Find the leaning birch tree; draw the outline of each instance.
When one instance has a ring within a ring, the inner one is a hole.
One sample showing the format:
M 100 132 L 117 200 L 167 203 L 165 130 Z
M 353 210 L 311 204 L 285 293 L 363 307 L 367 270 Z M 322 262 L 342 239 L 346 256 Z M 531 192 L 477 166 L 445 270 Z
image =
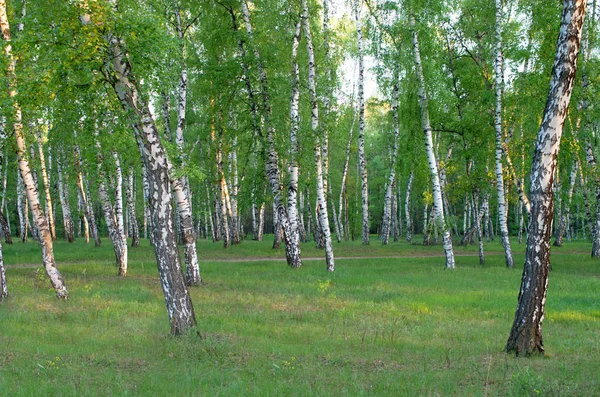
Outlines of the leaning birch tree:
M 148 183 L 148 200 L 152 219 L 154 248 L 162 288 L 171 327 L 171 333 L 176 335 L 186 332 L 197 325 L 193 305 L 187 289 L 183 273 L 176 240 L 172 207 L 172 166 L 168 158 L 147 100 L 141 92 L 123 40 L 109 29 L 105 35 L 109 53 L 105 62 L 105 75 L 123 108 L 128 110 L 137 144 L 141 155 Z M 91 25 L 89 5 L 81 4 L 83 14 L 80 19 L 84 25 Z M 110 1 L 114 12 L 115 0 Z
M 9 83 L 9 95 L 14 112 L 13 127 L 16 143 L 16 151 L 20 175 L 24 183 L 27 196 L 40 236 L 40 242 L 44 267 L 58 298 L 62 300 L 68 299 L 68 291 L 61 275 L 56 266 L 53 249 L 52 237 L 48 223 L 40 202 L 38 189 L 33 180 L 29 162 L 26 157 L 26 145 L 22 122 L 20 106 L 16 98 L 17 92 L 16 59 L 12 52 L 10 27 L 7 14 L 6 1 L 0 0 L 0 29 L 5 44 L 4 52 L 8 62 L 7 74 Z
M 542 333 L 542 322 L 544 318 L 550 261 L 550 242 L 554 212 L 553 185 L 557 160 L 564 123 L 571 97 L 575 76 L 587 0 L 564 0 L 564 6 L 550 83 L 550 88 L 537 139 L 530 177 L 530 189 L 531 213 L 528 231 L 524 268 L 515 316 L 506 347 L 507 352 L 526 356 L 544 352 Z

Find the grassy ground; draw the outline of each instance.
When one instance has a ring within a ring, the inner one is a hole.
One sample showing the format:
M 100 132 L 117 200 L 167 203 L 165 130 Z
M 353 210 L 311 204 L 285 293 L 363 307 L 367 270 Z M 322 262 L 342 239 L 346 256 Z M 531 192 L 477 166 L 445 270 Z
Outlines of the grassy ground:
M 600 263 L 589 258 L 590 244 L 575 241 L 553 251 L 544 333 L 546 356 L 519 360 L 502 352 L 513 319 L 523 263 L 523 246 L 514 245 L 517 269 L 505 270 L 499 244 L 490 242 L 486 266 L 479 266 L 475 247 L 457 247 L 457 270 L 443 271 L 442 248 L 395 243 L 383 248 L 375 239 L 368 248 L 352 242 L 334 246 L 338 260 L 335 274 L 326 274 L 324 260 L 306 261 L 302 269 L 291 270 L 281 261 L 255 259 L 283 257 L 283 251 L 271 251 L 269 240 L 262 243 L 248 241 L 227 251 L 218 244 L 199 241 L 205 285 L 191 290 L 201 336 L 171 337 L 152 251 L 146 240 L 141 248 L 130 250 L 130 273 L 125 279 L 117 277 L 109 241 L 105 239 L 100 249 L 81 243 L 56 243 L 56 254 L 71 295 L 69 302 L 57 302 L 45 276 L 29 265 L 40 263 L 39 247 L 34 243 L 3 246 L 11 297 L 0 305 L 0 395 L 163 395 L 275 395 L 458 395 L 520 396 L 531 395 L 581 396 L 600 395 L 600 299 Z M 303 246 L 304 257 L 324 257 L 310 244 Z M 255 261 L 224 262 L 229 258 L 249 258 Z M 359 256 L 365 259 L 340 259 Z

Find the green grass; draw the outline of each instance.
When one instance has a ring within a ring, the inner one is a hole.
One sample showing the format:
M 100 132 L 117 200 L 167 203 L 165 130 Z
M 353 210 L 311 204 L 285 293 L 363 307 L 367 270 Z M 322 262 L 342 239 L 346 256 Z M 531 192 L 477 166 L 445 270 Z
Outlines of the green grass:
M 249 241 L 225 251 L 219 243 L 198 242 L 204 286 L 191 289 L 201 336 L 171 337 L 152 249 L 145 240 L 140 248 L 130 250 L 129 276 L 117 278 L 109 239 L 99 249 L 81 242 L 56 244 L 56 256 L 70 292 L 69 302 L 57 302 L 44 274 L 24 265 L 40 263 L 39 247 L 34 243 L 3 246 L 11 297 L 0 305 L 0 395 L 61 395 L 65 396 L 128 395 L 255 395 L 264 396 L 299 395 L 454 395 L 459 396 L 600 395 L 600 337 L 600 262 L 589 259 L 590 243 L 573 242 L 553 251 L 544 333 L 545 357 L 515 358 L 502 352 L 513 318 L 520 281 L 524 247 L 514 244 L 517 269 L 505 270 L 499 243 L 488 243 L 487 265 L 479 267 L 476 246 L 456 247 L 457 256 L 457 270 L 444 272 L 441 246 L 425 247 L 398 242 L 382 248 L 374 238 L 369 248 L 354 242 L 333 245 L 338 257 L 335 274 L 326 273 L 324 260 L 306 261 L 301 269 L 291 270 L 282 261 L 223 262 L 228 258 L 283 258 L 283 250 L 271 251 L 270 242 Z M 302 246 L 304 257 L 323 257 L 323 253 L 309 244 Z M 386 258 L 339 259 L 343 257 L 384 257 Z

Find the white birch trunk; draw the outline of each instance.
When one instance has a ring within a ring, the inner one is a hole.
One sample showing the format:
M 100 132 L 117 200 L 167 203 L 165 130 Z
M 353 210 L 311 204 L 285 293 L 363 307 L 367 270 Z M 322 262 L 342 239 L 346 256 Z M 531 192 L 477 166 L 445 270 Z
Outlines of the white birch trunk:
M 359 67 L 358 86 L 359 125 L 358 144 L 358 151 L 359 173 L 361 177 L 361 191 L 362 225 L 362 244 L 369 245 L 369 235 L 370 231 L 369 216 L 368 186 L 367 167 L 365 154 L 364 131 L 365 125 L 364 115 L 365 111 L 364 94 L 364 70 L 363 47 L 363 43 L 360 10 L 362 2 L 356 0 L 354 3 L 354 9 L 356 25 L 358 50 L 358 63 Z
M 27 242 L 28 238 L 28 218 L 26 204 L 27 206 L 24 183 L 21 175 L 20 170 L 18 170 L 17 181 L 17 207 L 19 219 L 19 224 L 20 238 L 22 242 Z
M 103 159 L 101 155 L 101 147 L 99 141 L 95 141 L 98 151 L 98 165 L 97 163 L 99 177 L 98 186 L 98 192 L 102 205 L 105 219 L 110 238 L 113 244 L 117 268 L 119 276 L 125 276 L 127 271 L 127 244 L 124 240 L 121 235 L 122 230 L 119 226 L 118 214 L 116 208 L 117 204 L 113 205 L 110 198 L 106 184 L 106 175 L 102 169 Z M 118 201 L 117 189 L 115 189 L 115 199 Z
M 412 242 L 412 230 L 411 207 L 411 195 L 413 182 L 414 178 L 414 174 L 412 170 L 411 170 L 408 181 L 407 185 L 405 201 L 405 211 L 406 233 L 406 240 L 409 244 Z
M 280 175 L 278 163 L 278 155 L 275 145 L 275 130 L 271 122 L 272 113 L 267 76 L 262 64 L 260 54 L 256 45 L 254 48 L 254 56 L 257 63 L 257 69 L 261 86 L 261 91 L 263 107 L 264 123 L 266 128 L 267 158 L 265 164 L 265 168 L 267 179 L 270 185 L 277 211 L 279 221 L 285 231 L 286 247 L 286 255 L 287 263 L 293 267 L 298 267 L 302 265 L 300 248 L 299 244 L 295 244 L 291 238 L 293 235 L 288 217 L 287 210 L 281 198 L 282 191 L 282 187 L 280 183 Z M 250 20 L 250 14 L 245 0 L 241 0 L 242 13 L 248 38 L 252 40 L 253 30 Z
M 14 134 L 16 139 L 16 151 L 20 174 L 23 180 L 27 196 L 40 236 L 40 243 L 42 250 L 42 257 L 44 266 L 47 274 L 56 292 L 57 299 L 68 299 L 68 292 L 61 275 L 56 266 L 53 251 L 53 247 L 52 238 L 45 214 L 40 203 L 38 190 L 33 181 L 29 163 L 25 157 L 26 149 L 25 139 L 22 129 L 22 120 L 20 106 L 16 100 L 17 90 L 16 76 L 15 71 L 16 61 L 13 56 L 10 42 L 11 36 L 9 24 L 7 16 L 5 0 L 0 0 L 0 28 L 5 44 L 4 52 L 8 59 L 8 65 L 9 95 L 11 99 L 15 117 L 13 121 Z
M 530 198 L 531 202 L 531 215 L 529 224 L 524 268 L 518 302 L 513 324 L 506 346 L 506 352 L 513 352 L 517 355 L 528 355 L 544 352 L 542 336 L 542 322 L 544 318 L 546 297 L 550 264 L 550 241 L 553 216 L 553 181 L 564 122 L 567 113 L 573 87 L 582 29 L 586 6 L 586 0 L 564 0 L 564 7 L 554 63 L 551 74 L 550 89 L 537 139 L 531 172 Z
M 91 201 L 90 189 L 87 180 L 83 176 L 81 172 L 79 172 L 77 185 L 78 185 L 80 195 L 84 203 L 84 209 L 86 218 L 87 218 L 91 233 L 95 243 L 95 247 L 99 247 L 101 243 L 100 236 L 98 231 L 96 219 Z
M 109 35 L 108 40 L 110 55 L 107 65 L 109 81 L 124 108 L 128 109 L 134 118 L 133 125 L 137 143 L 141 154 L 149 186 L 149 202 L 152 219 L 156 259 L 167 310 L 173 334 L 180 334 L 197 325 L 192 302 L 185 284 L 174 229 L 174 221 L 172 216 L 171 169 L 155 123 L 147 104 L 139 91 L 123 42 L 117 36 Z
M 118 237 L 120 241 L 122 255 L 122 259 L 119 265 L 119 275 L 125 276 L 127 271 L 128 257 L 127 240 L 124 219 L 123 194 L 123 174 L 119 158 L 117 152 L 112 153 L 115 165 L 115 177 L 116 183 L 114 205 L 115 216 L 117 221 Z
M 390 165 L 390 169 L 384 201 L 384 210 L 382 226 L 381 239 L 383 245 L 387 245 L 389 240 L 390 229 L 392 214 L 392 206 L 393 196 L 395 196 L 394 185 L 396 174 L 396 161 L 399 144 L 399 136 L 400 128 L 399 124 L 398 103 L 399 94 L 398 79 L 397 73 L 395 73 L 394 81 L 392 110 L 394 119 L 394 142 L 392 152 L 392 160 Z
M 421 122 L 425 137 L 425 147 L 427 155 L 431 177 L 434 203 L 435 221 L 436 225 L 442 233 L 443 237 L 443 245 L 446 258 L 446 269 L 453 269 L 455 266 L 454 254 L 451 236 L 449 231 L 445 224 L 440 183 L 437 163 L 433 148 L 431 129 L 429 118 L 428 101 L 426 92 L 417 33 L 414 16 L 411 16 L 411 26 L 413 30 L 413 45 L 415 62 L 415 66 L 419 87 L 418 89 L 421 112 Z
M 556 239 L 553 245 L 558 247 L 562 246 L 564 236 L 566 231 L 569 227 L 570 221 L 570 210 L 572 202 L 572 198 L 578 171 L 577 166 L 577 162 L 573 161 L 569 179 L 569 188 L 567 194 L 567 203 L 566 201 L 563 214 L 560 220 L 559 228 L 557 234 Z
M 240 231 L 240 220 L 238 206 L 239 183 L 238 176 L 237 151 L 237 136 L 234 136 L 232 141 L 231 164 L 230 162 L 232 173 L 231 178 L 232 180 L 231 197 L 232 231 L 232 244 L 238 244 L 241 242 Z
M 502 32 L 501 28 L 502 18 L 502 0 L 495 0 L 496 8 L 496 22 L 495 27 L 496 49 L 495 72 L 495 94 L 496 98 L 495 119 L 495 134 L 496 138 L 495 161 L 495 167 L 498 210 L 498 218 L 502 245 L 504 249 L 506 265 L 509 268 L 514 267 L 514 263 L 510 244 L 507 220 L 507 210 L 504 186 L 502 156 L 503 152 L 502 109 L 502 96 L 504 81 L 502 42 Z
M 132 247 L 137 247 L 140 245 L 139 232 L 139 227 L 137 222 L 137 218 L 135 209 L 134 188 L 134 172 L 133 167 L 129 167 L 127 188 L 126 195 L 127 200 L 127 204 L 128 218 L 131 229 Z
M 43 143 L 40 129 L 38 127 L 36 131 L 41 170 L 44 187 L 45 195 L 45 208 L 48 220 L 50 230 L 53 241 L 56 241 L 56 235 L 55 222 L 53 212 L 52 202 L 50 192 L 50 184 L 47 171 L 46 166 L 45 158 L 43 150 Z
M 302 0 L 302 5 L 303 11 L 302 22 L 307 44 L 308 64 L 308 86 L 310 94 L 311 104 L 311 124 L 313 133 L 315 136 L 315 144 L 314 149 L 316 169 L 316 187 L 318 208 L 317 212 L 319 216 L 319 223 L 322 229 L 324 239 L 326 256 L 326 270 L 332 273 L 335 269 L 335 264 L 328 215 L 328 210 L 325 192 L 323 169 L 323 159 L 322 130 L 319 126 L 319 113 L 316 86 L 316 66 L 310 24 L 308 4 L 307 0 Z
M 175 177 L 172 171 L 172 165 L 168 164 L 171 180 L 171 184 L 176 202 L 179 224 L 180 235 L 183 241 L 184 249 L 184 259 L 186 267 L 186 281 L 187 285 L 197 285 L 201 284 L 199 265 L 191 204 L 191 193 L 187 176 Z M 185 59 L 185 29 L 182 25 L 181 14 L 178 4 L 176 2 L 175 12 L 177 33 L 181 49 L 181 70 L 178 94 L 178 117 L 175 138 L 181 165 L 181 169 L 185 170 L 186 163 L 187 159 L 184 153 L 184 131 L 186 118 L 188 77 L 187 72 L 187 67 Z
M 0 302 L 1 302 L 6 298 L 8 297 L 8 289 L 7 282 L 4 265 L 2 251 L 2 246 L 0 242 Z
M 290 149 L 289 153 L 290 159 L 288 167 L 289 177 L 288 193 L 287 197 L 288 201 L 288 207 L 287 207 L 290 225 L 292 232 L 291 240 L 292 238 L 295 244 L 299 245 L 300 241 L 299 224 L 299 220 L 297 203 L 299 168 L 298 162 L 296 158 L 298 147 L 299 115 L 299 70 L 297 57 L 302 25 L 300 19 L 296 25 L 292 45 L 292 86 L 290 100 Z
M 64 232 L 65 236 L 69 243 L 73 242 L 75 238 L 74 231 L 74 225 L 72 216 L 70 206 L 68 195 L 68 184 L 64 183 L 62 160 L 60 154 L 57 158 L 58 186 L 59 191 L 59 195 L 63 217 Z
M 353 136 L 353 130 L 357 114 L 355 113 L 349 132 L 348 142 L 346 148 L 346 153 L 344 166 L 342 176 L 339 199 L 339 206 L 338 223 L 343 226 L 342 215 L 342 210 L 344 206 L 344 202 L 343 201 L 346 190 L 347 179 L 351 149 L 352 140 Z M 338 236 L 338 242 L 341 242 L 341 238 L 344 236 Z M 345 234 L 346 240 L 348 237 L 347 233 L 340 233 Z

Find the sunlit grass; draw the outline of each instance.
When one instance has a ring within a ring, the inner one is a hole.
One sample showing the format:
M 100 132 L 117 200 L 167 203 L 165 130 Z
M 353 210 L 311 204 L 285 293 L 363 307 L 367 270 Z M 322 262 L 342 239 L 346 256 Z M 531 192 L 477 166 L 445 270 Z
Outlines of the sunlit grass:
M 523 263 L 523 246 L 514 245 L 516 270 L 505 269 L 499 243 L 490 243 L 486 266 L 479 266 L 477 256 L 458 256 L 456 271 L 444 271 L 441 246 L 427 247 L 397 243 L 382 248 L 374 238 L 369 248 L 354 242 L 333 245 L 338 257 L 336 273 L 326 273 L 324 259 L 305 261 L 303 268 L 292 270 L 285 265 L 283 250 L 273 251 L 270 242 L 247 242 L 226 251 L 217 243 L 200 241 L 201 270 L 205 285 L 191 290 L 199 325 L 197 334 L 175 338 L 168 335 L 169 328 L 152 249 L 145 240 L 140 248 L 130 250 L 130 270 L 127 278 L 117 278 L 112 250 L 107 239 L 99 249 L 79 242 L 71 245 L 61 242 L 56 245 L 57 260 L 71 294 L 69 302 L 57 302 L 43 273 L 28 265 L 40 263 L 39 247 L 34 243 L 4 246 L 10 297 L 0 305 L 0 395 L 312 395 L 583 395 L 600 395 L 600 383 L 597 373 L 600 363 L 600 261 L 590 259 L 588 242 L 567 243 L 553 252 L 544 334 L 545 358 L 517 359 L 502 352 L 514 314 Z M 303 247 L 303 256 L 324 258 L 323 252 L 306 243 Z M 458 254 L 477 255 L 476 246 L 457 247 Z M 254 261 L 224 262 L 230 255 L 237 259 L 249 258 Z M 259 261 L 261 257 L 282 258 L 277 261 Z M 339 259 L 359 256 L 387 258 Z

